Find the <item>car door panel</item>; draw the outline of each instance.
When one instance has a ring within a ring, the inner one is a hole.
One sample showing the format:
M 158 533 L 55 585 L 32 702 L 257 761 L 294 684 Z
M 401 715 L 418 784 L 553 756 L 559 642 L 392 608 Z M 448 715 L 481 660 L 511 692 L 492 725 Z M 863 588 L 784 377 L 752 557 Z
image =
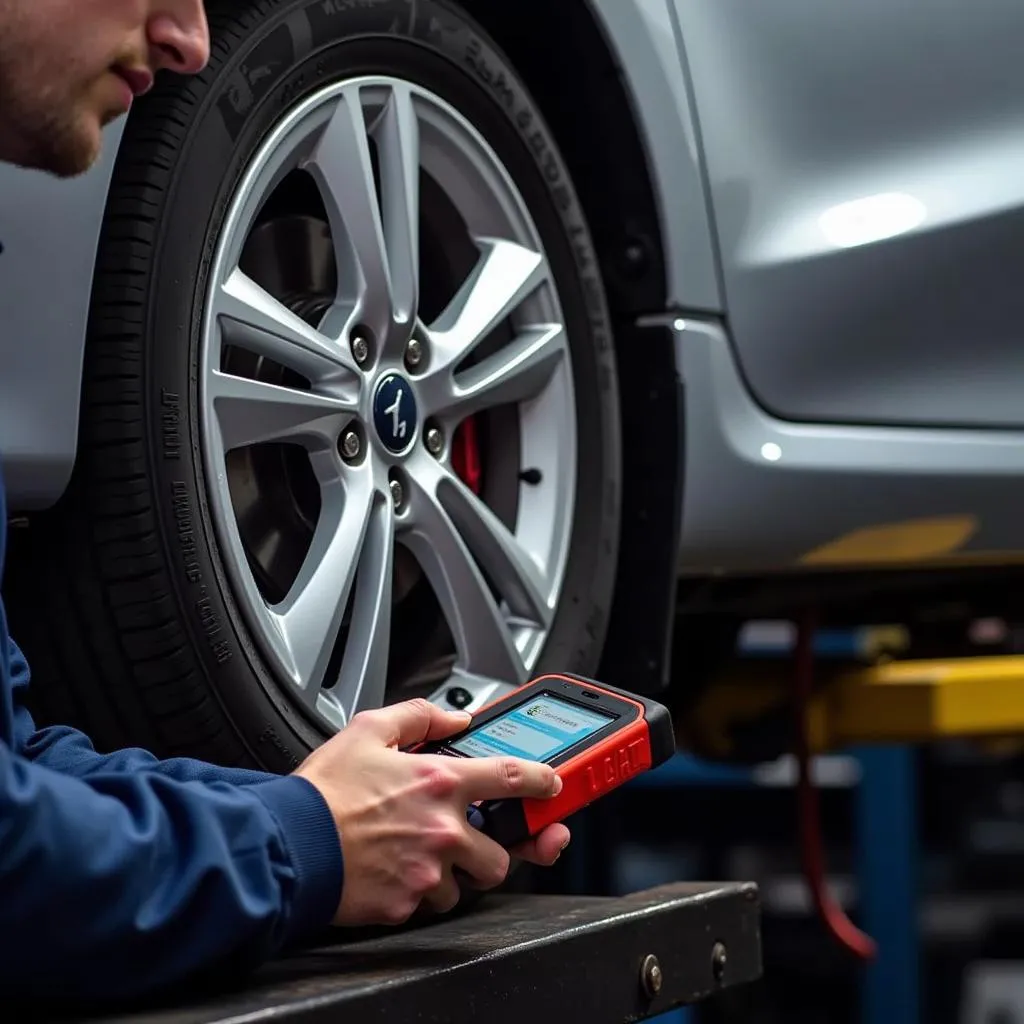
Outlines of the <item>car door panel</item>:
M 675 6 L 696 108 L 714 211 L 731 340 L 745 380 L 760 403 L 777 417 L 814 422 L 1006 426 L 1024 424 L 1024 290 L 1019 283 L 1024 235 L 1024 74 L 1020 60 L 1024 5 L 1011 0 L 873 0 L 810 2 L 802 0 L 670 0 Z

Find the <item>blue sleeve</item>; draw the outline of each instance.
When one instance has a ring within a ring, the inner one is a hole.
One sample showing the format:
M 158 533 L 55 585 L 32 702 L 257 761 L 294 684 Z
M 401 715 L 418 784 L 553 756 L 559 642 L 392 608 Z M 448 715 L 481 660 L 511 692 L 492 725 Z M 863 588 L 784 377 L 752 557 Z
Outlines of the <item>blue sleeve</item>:
M 70 775 L 85 777 L 97 773 L 145 771 L 184 781 L 216 781 L 239 785 L 248 785 L 270 781 L 278 776 L 245 769 L 220 767 L 202 761 L 186 758 L 159 760 L 149 752 L 135 748 L 128 748 L 107 754 L 98 754 L 85 734 L 65 726 L 55 726 L 37 730 L 23 701 L 31 678 L 26 660 L 14 641 L 8 637 L 8 671 L 12 690 L 15 749 L 22 757 Z
M 341 850 L 333 820 L 320 794 L 302 778 L 292 776 L 240 787 L 221 782 L 181 781 L 156 772 L 93 772 L 82 780 L 18 756 L 0 742 L 0 931 L 5 937 L 0 965 L 0 990 L 9 1001 L 57 996 L 76 1003 L 144 995 L 210 971 L 245 969 L 326 927 L 339 902 L 342 879 Z
M 0 696 L 0 720 L 8 715 L 10 743 L 0 736 L 0 936 L 0 990 L 8 1001 L 58 997 L 76 1004 L 149 994 L 202 973 L 243 970 L 327 927 L 339 903 L 343 877 L 342 854 L 333 817 L 319 792 L 303 779 L 227 770 L 185 759 L 160 762 L 140 750 L 100 756 L 81 733 L 59 728 L 36 731 L 22 700 L 29 676 L 22 654 L 7 637 L 0 607 Z

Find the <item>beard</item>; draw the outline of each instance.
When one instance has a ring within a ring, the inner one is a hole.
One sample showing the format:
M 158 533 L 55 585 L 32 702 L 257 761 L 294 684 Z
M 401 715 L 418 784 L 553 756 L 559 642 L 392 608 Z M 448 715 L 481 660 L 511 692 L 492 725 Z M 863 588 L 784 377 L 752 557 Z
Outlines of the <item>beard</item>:
M 12 42 L 0 38 L 0 159 L 22 167 L 37 169 L 65 179 L 88 171 L 97 159 L 101 145 L 101 127 L 113 117 L 103 109 L 110 101 L 103 101 L 103 75 L 98 77 L 72 65 L 56 76 L 44 57 L 18 47 L 16 31 Z
M 31 128 L 23 127 L 21 151 L 13 161 L 21 166 L 40 170 L 65 179 L 83 174 L 91 168 L 100 153 L 99 134 L 95 129 L 91 118 L 84 112 L 63 114 L 58 111 L 50 111 L 43 119 L 34 121 Z
M 111 117 L 98 118 L 95 106 L 89 102 L 92 89 L 80 89 L 69 95 L 56 94 L 53 90 L 39 91 L 32 95 L 23 95 L 27 90 L 7 87 L 0 72 L 0 96 L 4 97 L 0 113 L 0 157 L 22 167 L 40 170 L 61 178 L 70 178 L 86 172 L 95 163 L 101 148 L 101 128 Z

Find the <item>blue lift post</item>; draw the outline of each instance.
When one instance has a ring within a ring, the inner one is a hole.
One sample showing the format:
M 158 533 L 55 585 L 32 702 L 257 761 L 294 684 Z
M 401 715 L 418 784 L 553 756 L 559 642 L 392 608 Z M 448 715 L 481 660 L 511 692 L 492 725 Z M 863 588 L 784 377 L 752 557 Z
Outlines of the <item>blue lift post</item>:
M 878 943 L 877 959 L 867 967 L 861 991 L 861 1019 L 864 1024 L 886 1021 L 895 1024 L 916 1024 L 920 1019 L 920 965 L 917 791 L 916 757 L 913 749 L 901 747 L 871 747 L 856 751 L 863 772 L 856 793 L 858 886 L 861 926 Z

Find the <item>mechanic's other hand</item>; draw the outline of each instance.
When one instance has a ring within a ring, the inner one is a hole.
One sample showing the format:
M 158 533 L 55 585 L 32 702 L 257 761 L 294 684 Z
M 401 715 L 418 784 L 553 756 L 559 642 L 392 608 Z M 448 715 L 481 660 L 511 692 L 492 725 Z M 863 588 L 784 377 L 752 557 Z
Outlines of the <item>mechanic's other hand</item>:
M 549 798 L 561 790 L 561 781 L 549 765 L 503 757 L 460 759 L 435 755 L 404 753 L 399 748 L 425 741 L 443 739 L 465 728 L 471 718 L 466 712 L 448 712 L 420 699 L 357 714 L 349 725 L 308 757 L 295 772 L 320 790 L 332 812 L 340 836 L 345 868 L 343 894 L 334 922 L 341 925 L 401 924 L 423 904 L 440 913 L 453 908 L 460 894 L 452 869 L 461 869 L 476 887 L 487 889 L 502 884 L 509 870 L 510 853 L 474 828 L 466 820 L 466 808 L 474 802 L 505 797 Z M 567 829 L 556 824 L 515 854 L 540 864 L 552 863 L 567 840 Z
M 564 824 L 558 823 L 546 827 L 540 833 L 525 844 L 511 851 L 513 857 L 538 865 L 547 867 L 553 865 L 570 841 L 570 831 Z

